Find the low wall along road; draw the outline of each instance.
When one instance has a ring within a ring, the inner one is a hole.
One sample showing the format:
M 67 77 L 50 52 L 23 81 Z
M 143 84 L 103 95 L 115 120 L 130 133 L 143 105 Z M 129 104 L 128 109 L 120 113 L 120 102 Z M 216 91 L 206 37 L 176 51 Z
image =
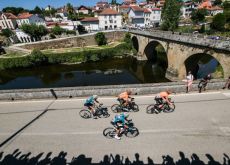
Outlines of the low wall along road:
M 89 96 L 95 94 L 96 94 L 100 96 L 116 96 L 127 89 L 130 89 L 134 92 L 132 93 L 137 95 L 150 94 L 156 94 L 164 90 L 171 89 L 173 92 L 178 93 L 184 93 L 186 90 L 186 86 L 184 82 L 170 82 L 168 83 L 143 84 L 116 85 L 100 86 L 72 87 L 58 88 L 54 88 L 30 89 L 6 90 L 0 90 L 0 100 L 15 100 L 38 99 L 44 99 L 57 97 L 58 98 L 63 98 L 82 97 Z M 217 90 L 222 89 L 225 83 L 225 80 L 213 80 L 207 84 L 207 90 Z M 193 87 L 192 91 L 198 91 L 197 87 L 199 82 L 195 81 L 193 85 Z

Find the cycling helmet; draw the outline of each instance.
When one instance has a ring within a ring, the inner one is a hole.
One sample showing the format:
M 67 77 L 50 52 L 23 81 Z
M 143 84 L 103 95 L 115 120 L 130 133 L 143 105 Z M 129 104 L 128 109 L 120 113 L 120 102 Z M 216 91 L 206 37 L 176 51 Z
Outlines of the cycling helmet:
M 128 94 L 129 95 L 133 92 L 129 89 L 126 90 L 126 91 Z
M 169 89 L 165 91 L 169 94 L 172 94 L 172 90 Z
M 95 101 L 98 97 L 98 95 L 93 95 L 93 99 L 95 99 Z

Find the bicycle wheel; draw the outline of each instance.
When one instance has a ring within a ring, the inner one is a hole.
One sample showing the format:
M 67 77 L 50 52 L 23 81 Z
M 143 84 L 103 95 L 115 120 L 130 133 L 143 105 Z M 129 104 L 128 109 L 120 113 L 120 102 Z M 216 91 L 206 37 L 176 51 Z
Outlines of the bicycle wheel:
M 111 127 L 107 127 L 109 128 L 104 129 L 103 134 L 105 137 L 110 139 L 114 138 L 114 137 L 116 133 L 115 129 Z
M 139 135 L 139 132 L 137 128 L 135 127 L 130 127 L 132 128 L 127 128 L 129 129 L 128 132 L 125 133 L 126 136 L 130 138 L 131 138 L 135 137 Z
M 146 111 L 147 114 L 153 114 L 155 111 L 155 104 L 150 104 L 152 105 L 147 106 Z
M 138 112 L 139 110 L 139 106 L 136 104 L 134 104 L 132 109 L 133 109 L 134 112 Z
M 87 119 L 91 118 L 92 116 L 91 112 L 88 110 L 81 110 L 79 113 L 79 114 L 82 118 Z
M 169 113 L 174 111 L 175 109 L 175 104 L 171 104 L 173 105 L 167 105 L 163 111 L 166 113 Z
M 121 112 L 121 109 L 119 104 L 115 104 L 111 106 L 111 110 L 115 113 Z
M 103 111 L 102 115 L 104 118 L 108 118 L 110 115 L 107 110 L 105 111 Z

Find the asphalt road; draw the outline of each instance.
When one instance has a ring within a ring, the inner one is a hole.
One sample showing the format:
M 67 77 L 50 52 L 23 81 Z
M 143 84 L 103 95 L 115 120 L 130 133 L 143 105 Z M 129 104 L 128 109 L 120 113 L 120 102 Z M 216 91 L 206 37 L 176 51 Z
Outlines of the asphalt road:
M 153 103 L 154 95 L 142 96 L 135 96 L 136 102 L 140 107 L 140 111 L 136 113 L 129 113 L 140 133 L 137 138 L 128 138 L 123 136 L 121 140 L 111 139 L 106 139 L 102 134 L 103 129 L 110 126 L 110 122 L 115 114 L 110 111 L 111 117 L 104 119 L 82 119 L 78 113 L 83 107 L 84 98 L 61 99 L 55 100 L 22 101 L 8 102 L 0 102 L 0 144 L 1 142 L 0 152 L 3 151 L 3 155 L 11 153 L 17 148 L 23 153 L 31 152 L 32 157 L 44 152 L 43 158 L 48 152 L 52 152 L 51 157 L 57 156 L 61 151 L 67 152 L 66 158 L 69 163 L 72 158 L 83 154 L 88 158 L 92 158 L 92 162 L 97 163 L 101 161 L 105 155 L 118 154 L 124 158 L 128 157 L 131 161 L 135 160 L 135 153 L 140 154 L 140 160 L 146 163 L 149 156 L 155 163 L 162 163 L 162 155 L 170 155 L 175 161 L 179 159 L 179 151 L 182 151 L 188 159 L 194 153 L 198 155 L 200 159 L 206 163 L 209 161 L 205 154 L 210 154 L 214 159 L 222 163 L 223 161 L 223 152 L 230 156 L 230 92 L 226 91 L 220 92 L 181 94 L 171 96 L 176 105 L 176 110 L 172 113 L 146 114 L 145 110 L 148 104 Z M 98 99 L 109 107 L 116 102 L 115 97 L 103 97 Z M 31 123 L 15 136 L 11 139 L 7 139 L 29 123 Z M 39 114 L 43 114 L 38 118 Z

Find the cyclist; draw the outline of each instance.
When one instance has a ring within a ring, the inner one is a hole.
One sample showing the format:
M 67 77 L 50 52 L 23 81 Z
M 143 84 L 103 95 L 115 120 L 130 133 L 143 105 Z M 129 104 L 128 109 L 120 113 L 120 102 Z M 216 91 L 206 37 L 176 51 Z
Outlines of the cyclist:
M 132 97 L 129 96 L 132 94 L 132 91 L 129 89 L 126 90 L 126 91 L 118 95 L 118 100 L 120 103 L 122 105 L 126 107 L 128 104 L 129 106 L 130 100 L 128 99 Z
M 158 94 L 155 98 L 156 103 L 158 106 L 158 107 L 160 111 L 163 107 L 164 103 L 168 103 L 169 105 L 173 104 L 169 101 L 169 98 L 168 98 L 171 93 L 172 95 L 172 91 L 170 90 L 165 90 L 167 91 L 163 91 Z
M 96 118 L 95 113 L 95 105 L 96 103 L 99 104 L 101 103 L 96 99 L 98 99 L 98 95 L 94 95 L 89 97 L 88 97 L 85 102 L 84 105 L 84 106 L 88 107 L 88 108 L 91 112 L 93 114 L 94 118 Z
M 124 124 L 126 124 L 126 121 L 128 121 L 129 114 L 127 113 L 122 113 L 118 115 L 115 115 L 115 116 L 111 123 L 112 123 L 112 124 L 115 128 L 116 129 L 116 133 L 115 138 L 119 140 L 121 139 L 120 136 L 121 132 L 124 128 L 128 128 L 128 126 Z

